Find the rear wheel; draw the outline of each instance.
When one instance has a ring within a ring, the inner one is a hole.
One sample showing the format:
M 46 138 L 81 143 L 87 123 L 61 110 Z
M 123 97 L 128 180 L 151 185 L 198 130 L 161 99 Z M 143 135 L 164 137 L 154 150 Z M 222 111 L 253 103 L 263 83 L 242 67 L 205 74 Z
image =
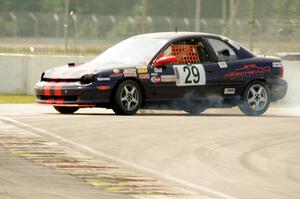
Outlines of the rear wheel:
M 55 109 L 59 112 L 63 114 L 72 114 L 78 110 L 79 110 L 79 107 L 68 107 L 58 106 L 54 106 Z
M 246 115 L 251 116 L 257 116 L 261 115 L 266 112 L 270 104 L 270 93 L 269 88 L 262 82 L 256 81 L 248 85 L 242 97 L 242 101 L 240 105 L 239 106 L 240 110 Z
M 131 80 L 125 80 L 119 85 L 114 95 L 113 100 L 112 108 L 115 113 L 119 115 L 131 115 L 135 114 L 140 107 L 141 105 L 142 99 L 142 95 L 141 90 L 139 86 L 135 81 Z

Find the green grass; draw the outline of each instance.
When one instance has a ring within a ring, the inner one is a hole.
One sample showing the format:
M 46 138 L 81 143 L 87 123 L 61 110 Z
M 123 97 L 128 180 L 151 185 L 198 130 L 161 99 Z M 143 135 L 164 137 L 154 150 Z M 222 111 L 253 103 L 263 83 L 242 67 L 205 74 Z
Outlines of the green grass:
M 35 97 L 33 96 L 25 95 L 21 95 L 5 94 L 0 94 L 0 104 L 23 104 L 34 103 L 35 101 Z

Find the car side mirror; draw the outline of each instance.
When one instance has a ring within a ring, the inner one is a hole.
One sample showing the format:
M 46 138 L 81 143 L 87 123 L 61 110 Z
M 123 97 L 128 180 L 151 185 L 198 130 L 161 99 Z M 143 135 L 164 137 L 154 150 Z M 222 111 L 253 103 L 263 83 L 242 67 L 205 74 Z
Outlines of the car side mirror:
M 178 61 L 177 60 L 176 56 L 171 55 L 171 56 L 162 57 L 156 60 L 153 64 L 153 66 L 158 67 L 168 64 L 174 63 Z
M 222 56 L 229 57 L 230 55 L 230 53 L 228 49 L 223 49 L 225 50 L 219 51 L 219 54 L 224 55 Z

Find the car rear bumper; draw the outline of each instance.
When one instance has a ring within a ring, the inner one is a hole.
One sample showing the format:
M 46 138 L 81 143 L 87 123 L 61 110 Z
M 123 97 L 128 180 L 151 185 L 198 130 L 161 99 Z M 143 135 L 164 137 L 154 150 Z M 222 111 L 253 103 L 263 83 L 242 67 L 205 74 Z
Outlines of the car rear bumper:
M 271 79 L 267 81 L 268 86 L 269 86 L 271 93 L 272 101 L 276 101 L 281 99 L 284 98 L 287 92 L 288 88 L 288 84 L 285 80 L 281 79 Z
M 79 82 L 49 82 L 41 81 L 35 85 L 36 101 L 37 103 L 58 106 L 67 106 L 90 107 L 106 107 L 109 105 L 111 90 L 112 89 L 100 90 L 100 86 L 106 86 L 106 88 L 111 88 L 110 84 L 103 82 L 95 82 L 88 84 L 84 85 Z

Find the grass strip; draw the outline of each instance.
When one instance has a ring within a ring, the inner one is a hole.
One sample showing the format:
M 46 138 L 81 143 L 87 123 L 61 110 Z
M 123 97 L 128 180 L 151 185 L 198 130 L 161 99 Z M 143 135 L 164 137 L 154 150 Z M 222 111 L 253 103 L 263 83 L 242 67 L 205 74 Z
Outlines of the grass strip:
M 35 101 L 35 97 L 33 96 L 27 95 L 23 95 L 7 94 L 0 94 L 0 104 L 25 104 L 34 103 Z

